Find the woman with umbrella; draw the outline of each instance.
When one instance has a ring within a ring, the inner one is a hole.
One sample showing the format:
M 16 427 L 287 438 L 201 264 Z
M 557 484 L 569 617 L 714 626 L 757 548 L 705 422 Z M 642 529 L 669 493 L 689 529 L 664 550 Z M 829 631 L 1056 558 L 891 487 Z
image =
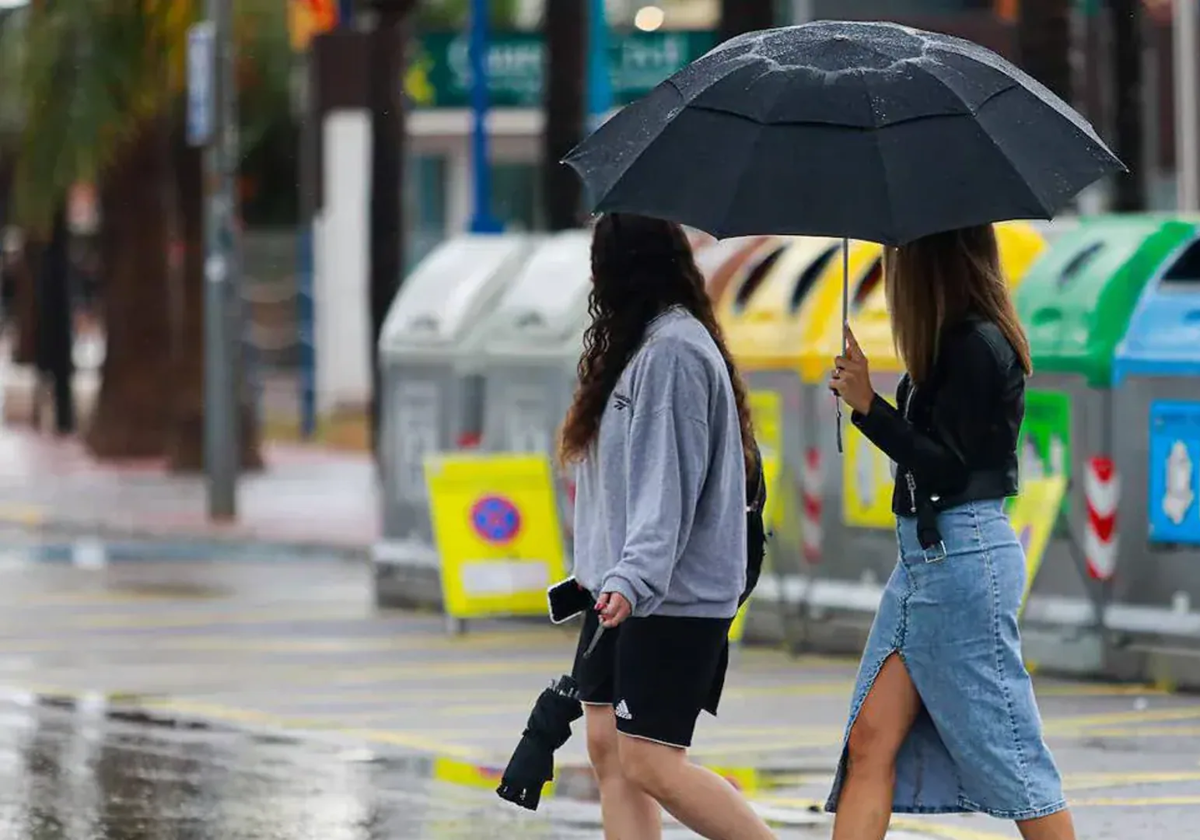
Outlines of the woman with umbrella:
M 686 760 L 695 725 L 702 709 L 715 715 L 728 661 L 728 633 L 747 579 L 747 474 L 757 474 L 757 455 L 745 390 L 725 347 L 686 236 L 678 224 L 615 213 L 597 221 L 592 248 L 591 323 L 579 367 L 579 386 L 562 431 L 561 459 L 578 467 L 575 512 L 575 577 L 597 600 L 584 622 L 573 675 L 586 713 L 588 753 L 599 781 L 605 836 L 622 840 L 651 840 L 661 836 L 661 806 L 702 837 L 737 840 L 774 837 L 745 801 L 724 779 Z
M 853 409 L 852 422 L 897 465 L 892 507 L 897 519 L 899 559 L 885 591 L 862 659 L 843 754 L 827 809 L 836 812 L 834 840 L 883 840 L 893 811 L 939 813 L 970 810 L 1016 821 L 1026 840 L 1073 840 L 1075 835 L 1056 766 L 1044 741 L 1032 684 L 1021 654 L 1017 619 L 1027 577 L 1024 553 L 1005 513 L 1004 500 L 1018 491 L 1017 439 L 1023 416 L 1025 378 L 1031 371 L 1030 351 L 1001 270 L 995 236 L 990 225 L 932 235 L 886 252 L 885 280 L 894 337 L 907 371 L 898 389 L 896 409 L 872 388 L 868 361 L 847 328 L 847 351 L 836 360 L 829 386 Z

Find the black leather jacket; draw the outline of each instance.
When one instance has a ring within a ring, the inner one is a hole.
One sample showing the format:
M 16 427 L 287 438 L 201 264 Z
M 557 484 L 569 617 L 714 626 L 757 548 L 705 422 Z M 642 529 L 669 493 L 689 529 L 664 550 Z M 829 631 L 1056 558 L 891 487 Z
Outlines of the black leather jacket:
M 1024 412 L 1025 373 L 1015 352 L 996 324 L 971 318 L 945 330 L 936 367 L 927 384 L 915 388 L 906 374 L 897 388 L 897 410 L 877 394 L 866 415 L 852 412 L 852 422 L 877 446 L 898 465 L 891 509 L 899 516 L 914 516 L 926 502 L 936 511 L 972 501 L 1007 498 L 1018 493 L 1017 439 Z

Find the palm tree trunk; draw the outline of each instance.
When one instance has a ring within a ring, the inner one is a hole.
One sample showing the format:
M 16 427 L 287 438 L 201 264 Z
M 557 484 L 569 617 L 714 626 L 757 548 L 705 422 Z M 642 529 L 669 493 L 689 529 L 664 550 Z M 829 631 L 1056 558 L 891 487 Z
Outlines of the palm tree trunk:
M 171 348 L 171 392 L 169 426 L 166 447 L 169 470 L 191 474 L 204 470 L 205 382 L 205 306 L 204 261 L 205 257 L 203 163 L 201 149 L 187 146 L 182 120 L 176 120 L 172 137 L 174 217 L 179 247 L 179 262 L 174 268 L 177 292 L 172 298 L 173 342 Z M 261 433 L 253 407 L 247 403 L 241 406 L 239 416 L 240 462 L 243 469 L 262 468 Z
M 370 207 L 370 250 L 369 303 L 372 326 L 368 351 L 372 364 L 371 430 L 372 447 L 378 459 L 380 454 L 379 439 L 381 411 L 382 377 L 377 348 L 387 314 L 399 289 L 403 274 L 406 230 L 402 203 L 405 156 L 405 105 L 400 82 L 406 72 L 405 47 L 409 30 L 408 22 L 414 3 L 402 0 L 378 3 L 379 19 L 371 40 L 372 164 Z
M 1130 173 L 1117 176 L 1114 209 L 1119 212 L 1137 212 L 1146 208 L 1145 181 L 1140 171 L 1143 158 L 1144 134 L 1142 97 L 1143 93 L 1143 16 L 1141 0 L 1110 0 L 1110 4 L 1114 51 L 1112 73 L 1115 95 L 1115 150 L 1131 169 Z
M 587 35 L 587 0 L 546 0 L 544 18 L 546 38 L 545 98 L 544 105 L 546 120 L 543 138 L 543 201 L 548 229 L 554 232 L 579 227 L 581 210 L 580 184 L 575 174 L 560 162 L 584 136 L 585 119 Z
M 163 184 L 169 173 L 169 161 L 162 133 L 166 128 L 162 121 L 150 121 L 139 130 L 106 176 L 100 190 L 102 217 L 100 248 L 104 290 L 103 308 L 107 342 L 100 389 L 85 442 L 92 453 L 101 458 L 160 457 L 166 452 L 170 419 L 170 396 L 172 389 L 170 311 L 166 245 L 168 231 Z
M 721 42 L 745 33 L 773 27 L 775 23 L 775 7 L 774 0 L 721 0 L 721 21 L 718 35 Z
M 1038 0 L 1021 3 L 1017 27 L 1018 49 L 1023 69 L 1063 99 L 1071 103 L 1073 94 L 1071 72 L 1072 30 L 1071 26 L 1072 0 Z

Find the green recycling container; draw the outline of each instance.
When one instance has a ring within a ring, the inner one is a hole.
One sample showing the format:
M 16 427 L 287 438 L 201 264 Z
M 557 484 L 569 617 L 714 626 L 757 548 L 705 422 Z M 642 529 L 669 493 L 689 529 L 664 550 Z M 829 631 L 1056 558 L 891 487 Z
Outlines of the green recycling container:
M 1112 422 L 1113 359 L 1144 289 L 1196 235 L 1194 225 L 1165 215 L 1105 215 L 1083 220 L 1077 228 L 1061 235 L 1030 271 L 1016 296 L 1017 309 L 1030 340 L 1034 369 L 1026 395 L 1026 413 L 1019 446 L 1022 478 L 1063 474 L 1070 482 L 1058 528 L 1049 544 L 1025 614 L 1028 653 L 1040 666 L 1090 674 L 1105 671 L 1106 654 L 1102 634 L 1092 631 L 1091 607 L 1106 592 L 1094 578 L 1081 572 L 1083 541 L 1087 528 L 1087 509 L 1083 478 L 1088 460 L 1097 456 L 1111 457 L 1114 444 Z

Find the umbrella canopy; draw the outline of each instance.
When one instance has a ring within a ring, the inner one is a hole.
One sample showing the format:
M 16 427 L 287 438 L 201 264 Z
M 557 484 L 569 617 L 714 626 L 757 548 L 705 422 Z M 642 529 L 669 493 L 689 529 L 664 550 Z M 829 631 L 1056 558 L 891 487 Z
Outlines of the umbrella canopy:
M 1041 84 L 993 52 L 963 39 L 888 23 L 824 21 L 742 35 L 719 46 L 613 117 L 565 159 L 584 180 L 595 212 L 622 211 L 670 219 L 721 237 L 755 234 L 817 234 L 899 244 L 945 230 L 1009 219 L 1049 219 L 1088 184 L 1125 168 L 1085 119 Z

